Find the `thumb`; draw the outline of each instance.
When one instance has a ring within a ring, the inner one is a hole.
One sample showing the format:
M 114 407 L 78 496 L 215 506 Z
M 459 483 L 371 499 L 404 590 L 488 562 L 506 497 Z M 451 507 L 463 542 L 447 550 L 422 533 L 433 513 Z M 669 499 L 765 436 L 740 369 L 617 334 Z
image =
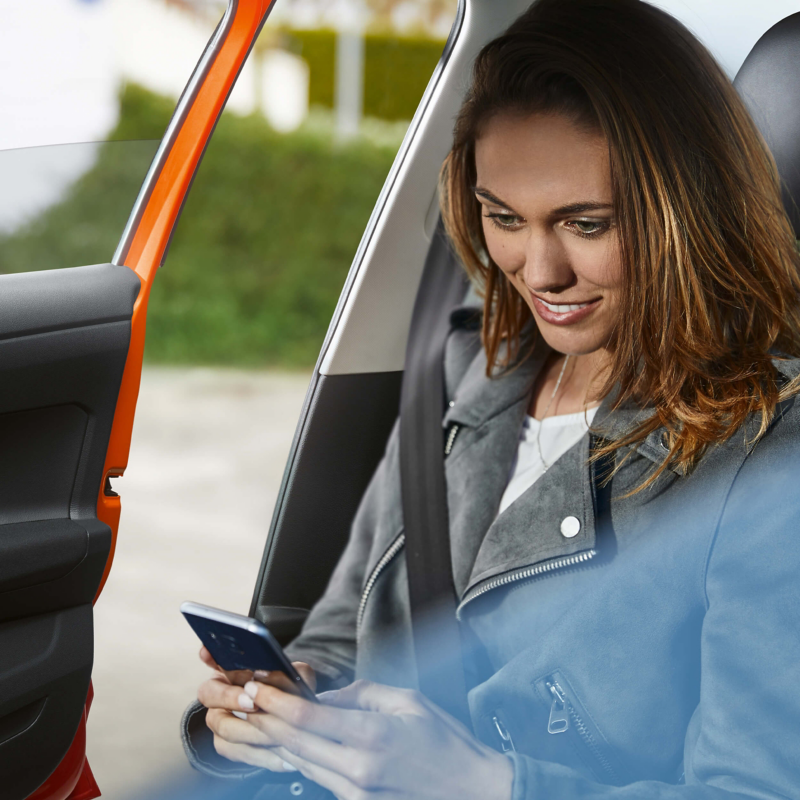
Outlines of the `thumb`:
M 403 714 L 425 715 L 427 712 L 425 699 L 419 693 L 411 690 L 395 688 L 365 680 L 358 680 L 344 688 L 323 693 L 317 696 L 320 702 L 340 708 L 364 710 L 396 715 Z

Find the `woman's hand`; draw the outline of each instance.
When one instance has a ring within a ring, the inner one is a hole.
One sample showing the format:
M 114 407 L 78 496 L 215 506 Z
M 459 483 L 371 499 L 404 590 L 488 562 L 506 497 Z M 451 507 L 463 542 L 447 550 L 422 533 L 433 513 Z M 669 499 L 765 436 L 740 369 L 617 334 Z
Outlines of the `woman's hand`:
M 247 683 L 244 695 L 263 713 L 247 714 L 251 729 L 245 742 L 270 748 L 270 754 L 297 768 L 306 777 L 329 789 L 339 800 L 409 800 L 480 799 L 505 800 L 512 795 L 513 770 L 509 759 L 479 742 L 464 726 L 416 692 L 360 681 L 344 689 L 321 695 L 318 705 L 258 682 Z M 249 763 L 261 763 L 257 747 L 241 753 Z M 238 700 L 236 688 L 228 687 L 226 697 L 232 708 Z
M 293 767 L 271 751 L 263 748 L 270 746 L 262 737 L 253 738 L 253 727 L 248 721 L 246 711 L 253 712 L 254 706 L 248 696 L 242 693 L 241 687 L 255 679 L 265 685 L 277 687 L 284 692 L 295 692 L 296 688 L 283 672 L 251 671 L 247 670 L 225 671 L 219 667 L 207 649 L 203 647 L 200 652 L 200 658 L 208 666 L 215 670 L 215 674 L 201 685 L 198 691 L 198 698 L 208 709 L 206 723 L 214 734 L 214 745 L 218 753 L 232 760 L 251 764 L 278 772 L 295 771 Z M 313 668 L 303 662 L 294 662 L 294 666 L 312 690 L 316 688 L 316 676 Z

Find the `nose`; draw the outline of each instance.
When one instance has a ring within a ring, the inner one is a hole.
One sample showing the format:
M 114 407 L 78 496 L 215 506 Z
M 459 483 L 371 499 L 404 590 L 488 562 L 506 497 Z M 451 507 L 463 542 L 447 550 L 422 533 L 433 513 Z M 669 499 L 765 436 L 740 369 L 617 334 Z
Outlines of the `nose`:
M 533 231 L 529 237 L 525 249 L 525 260 L 521 275 L 524 282 L 531 291 L 540 294 L 562 291 L 575 283 L 576 277 L 571 265 L 568 254 L 559 239 L 554 233 L 545 231 Z

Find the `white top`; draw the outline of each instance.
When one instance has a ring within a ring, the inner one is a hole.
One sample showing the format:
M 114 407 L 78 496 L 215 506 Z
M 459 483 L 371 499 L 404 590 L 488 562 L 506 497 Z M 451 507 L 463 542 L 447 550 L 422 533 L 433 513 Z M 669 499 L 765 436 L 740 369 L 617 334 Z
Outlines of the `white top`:
M 537 481 L 546 472 L 542 457 L 549 468 L 575 444 L 579 441 L 588 430 L 597 410 L 597 406 L 588 410 L 569 414 L 548 417 L 541 422 L 530 416 L 526 416 L 521 431 L 517 454 L 512 467 L 509 481 L 501 500 L 498 514 L 500 514 Z M 537 434 L 541 428 L 539 442 L 541 449 L 541 456 L 537 442 Z

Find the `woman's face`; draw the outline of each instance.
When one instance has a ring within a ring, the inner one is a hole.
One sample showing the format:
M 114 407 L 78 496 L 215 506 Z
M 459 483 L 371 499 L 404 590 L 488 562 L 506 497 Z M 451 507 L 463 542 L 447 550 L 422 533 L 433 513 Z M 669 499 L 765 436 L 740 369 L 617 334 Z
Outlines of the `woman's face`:
M 585 130 L 562 115 L 508 115 L 495 116 L 485 127 L 476 144 L 477 185 L 474 192 L 482 207 L 483 227 L 489 255 L 528 304 L 544 339 L 556 351 L 573 355 L 585 355 L 605 349 L 616 322 L 622 276 L 620 250 L 613 214 L 610 169 L 607 142 L 601 134 Z

